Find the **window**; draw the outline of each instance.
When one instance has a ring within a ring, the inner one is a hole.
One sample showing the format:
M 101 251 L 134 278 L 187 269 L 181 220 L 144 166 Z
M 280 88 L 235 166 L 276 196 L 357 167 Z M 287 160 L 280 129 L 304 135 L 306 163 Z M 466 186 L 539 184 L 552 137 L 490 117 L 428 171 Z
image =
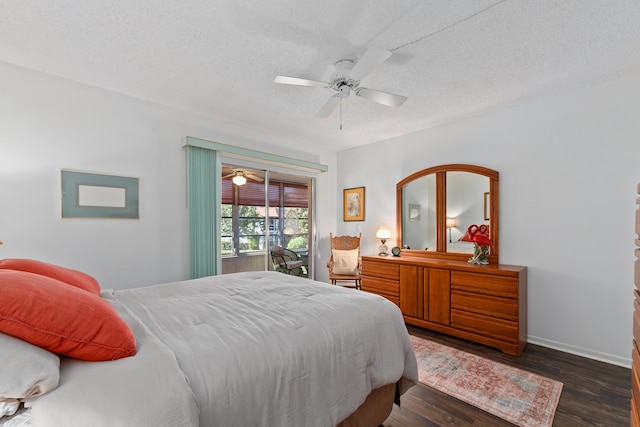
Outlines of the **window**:
M 285 183 L 281 183 L 282 205 L 282 216 L 281 220 L 284 222 L 282 230 L 282 238 L 284 242 L 284 247 L 291 249 L 309 248 L 309 230 L 308 189 L 307 185 Z
M 222 179 L 221 239 L 222 243 L 221 252 L 223 256 L 235 256 L 257 252 L 265 252 L 266 229 L 268 225 L 270 238 L 269 246 L 278 245 L 291 249 L 299 249 L 308 248 L 309 242 L 309 234 L 308 187 L 304 184 L 296 184 L 270 180 L 268 187 L 269 203 L 269 210 L 267 214 L 265 206 L 264 183 L 247 180 L 246 184 L 239 186 L 233 184 L 230 177 Z
M 308 232 L 309 228 L 308 208 L 289 208 L 285 207 L 283 211 L 284 221 L 283 236 L 284 244 L 283 246 L 289 249 L 309 248 L 309 244 L 308 240 L 309 236 Z

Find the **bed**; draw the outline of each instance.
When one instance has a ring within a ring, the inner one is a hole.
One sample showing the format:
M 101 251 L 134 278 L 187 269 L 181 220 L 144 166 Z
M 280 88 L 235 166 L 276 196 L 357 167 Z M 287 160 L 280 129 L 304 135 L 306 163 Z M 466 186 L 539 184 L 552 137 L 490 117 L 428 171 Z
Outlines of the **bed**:
M 0 418 L 3 426 L 184 426 L 377 426 L 384 421 L 401 395 L 417 381 L 417 364 L 399 308 L 376 295 L 275 272 L 249 272 L 217 276 L 126 290 L 100 290 L 97 299 L 111 307 L 135 340 L 134 355 L 119 357 L 115 360 L 92 361 L 52 354 L 59 359 L 59 380 L 55 386 L 40 383 L 32 395 L 21 398 L 17 414 Z M 11 340 L 45 351 L 42 347 L 7 334 L 6 317 L 0 301 L 0 346 Z M 6 275 L 0 260 L 0 293 Z M 14 362 L 14 371 L 32 369 Z M 0 375 L 6 375 L 9 368 L 0 368 Z M 73 288 L 74 295 L 87 291 Z

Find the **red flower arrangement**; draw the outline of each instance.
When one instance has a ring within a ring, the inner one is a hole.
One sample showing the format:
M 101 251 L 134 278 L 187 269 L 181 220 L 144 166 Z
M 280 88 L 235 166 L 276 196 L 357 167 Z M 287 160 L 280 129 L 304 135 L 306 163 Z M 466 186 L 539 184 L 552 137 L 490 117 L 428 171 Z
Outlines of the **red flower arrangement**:
M 468 262 L 472 264 L 488 264 L 489 247 L 495 249 L 495 248 L 489 236 L 489 231 L 487 226 L 483 224 L 479 226 L 475 224 L 468 226 L 467 233 L 462 240 L 471 241 L 474 243 L 474 253 Z

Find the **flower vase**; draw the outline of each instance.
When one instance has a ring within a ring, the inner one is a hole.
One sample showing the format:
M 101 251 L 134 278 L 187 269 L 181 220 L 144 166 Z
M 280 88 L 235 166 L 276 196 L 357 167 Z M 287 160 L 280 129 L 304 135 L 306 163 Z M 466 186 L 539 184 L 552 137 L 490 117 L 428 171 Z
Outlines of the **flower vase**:
M 474 243 L 474 252 L 472 257 L 468 261 L 468 263 L 473 264 L 489 264 L 488 258 L 489 252 L 489 246 L 480 246 Z

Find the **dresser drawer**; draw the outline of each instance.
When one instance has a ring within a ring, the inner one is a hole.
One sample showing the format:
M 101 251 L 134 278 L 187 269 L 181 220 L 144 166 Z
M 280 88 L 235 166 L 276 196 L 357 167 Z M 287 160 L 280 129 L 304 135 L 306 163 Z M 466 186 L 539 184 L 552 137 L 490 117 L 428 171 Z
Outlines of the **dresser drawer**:
M 387 279 L 377 277 L 363 276 L 362 281 L 362 290 L 375 293 L 385 294 L 399 298 L 399 282 Z
M 640 342 L 640 313 L 636 307 L 633 314 L 633 333 L 634 339 L 638 342 Z
M 385 278 L 392 280 L 399 280 L 399 265 L 397 264 L 385 262 L 377 262 L 373 261 L 363 260 L 363 266 L 362 271 L 363 275 L 370 276 L 380 277 Z
M 636 402 L 638 402 L 638 397 L 636 394 L 634 389 L 632 389 L 631 413 L 630 427 L 640 427 L 640 418 L 637 407 Z
M 632 384 L 631 415 L 631 426 L 640 426 L 640 417 L 638 411 L 638 406 L 637 406 L 640 401 L 640 378 L 638 378 L 638 374 L 640 367 L 640 355 L 638 352 L 637 344 L 634 340 L 634 347 L 632 353 L 632 372 L 631 377 Z
M 463 330 L 488 337 L 512 343 L 517 343 L 519 338 L 518 331 L 518 324 L 517 322 L 486 316 L 479 314 L 462 311 L 455 309 L 451 309 L 451 326 L 458 329 Z
M 465 291 L 481 293 L 498 296 L 516 298 L 518 297 L 518 279 L 515 277 L 508 277 L 485 274 L 472 273 L 456 271 L 452 271 L 451 276 L 451 281 L 452 289 L 457 289 Z
M 511 298 L 498 297 L 489 295 L 467 292 L 459 290 L 452 290 L 451 299 L 452 309 L 456 309 L 514 321 L 518 321 L 518 301 Z
M 638 342 L 635 340 L 633 340 L 632 361 L 632 367 L 635 372 L 640 372 L 640 354 L 638 348 Z M 637 374 L 634 374 L 632 380 L 636 380 Z M 640 380 L 639 383 L 640 385 Z
M 640 209 L 637 209 L 636 212 L 636 227 L 635 227 L 637 236 L 640 236 Z M 640 198 L 638 198 L 637 201 L 640 206 Z

